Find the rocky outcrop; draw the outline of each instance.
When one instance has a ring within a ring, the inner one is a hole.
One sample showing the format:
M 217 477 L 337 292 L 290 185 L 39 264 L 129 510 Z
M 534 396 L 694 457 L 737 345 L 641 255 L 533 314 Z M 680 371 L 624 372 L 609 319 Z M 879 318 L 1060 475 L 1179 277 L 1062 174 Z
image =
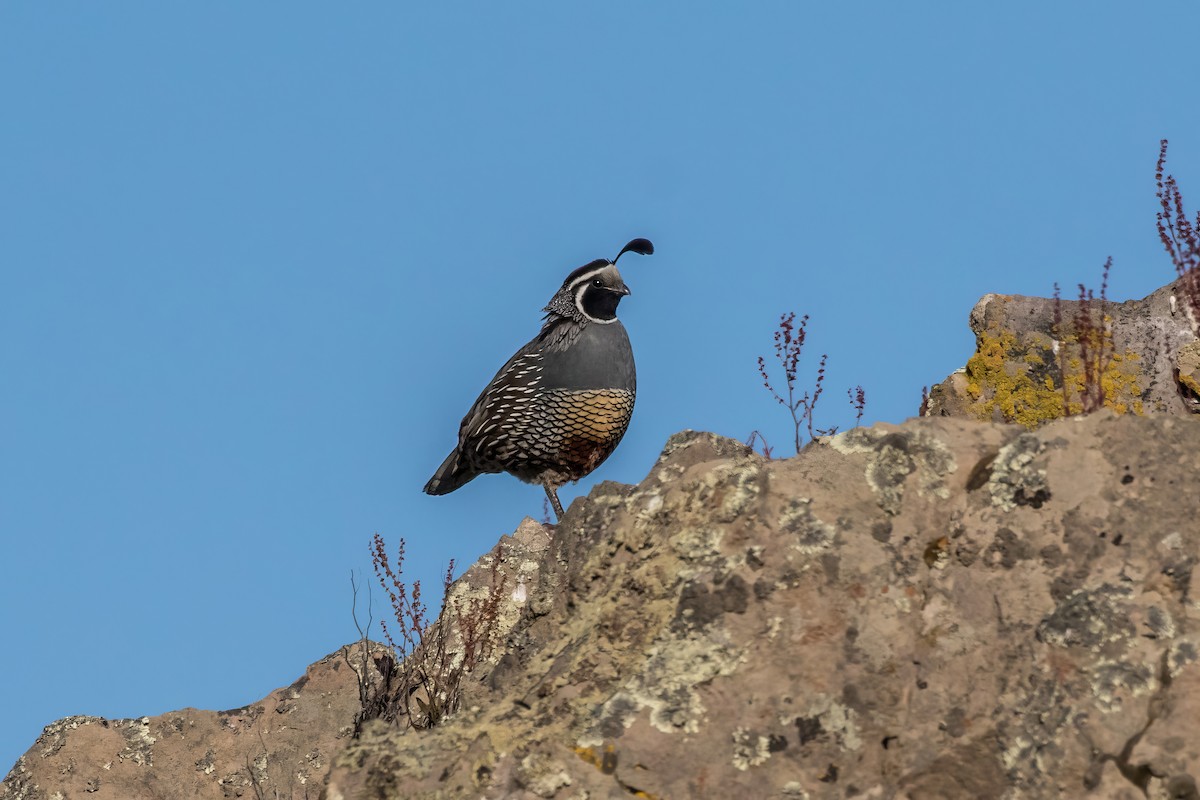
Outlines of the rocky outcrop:
M 1104 395 L 1104 405 L 1121 413 L 1163 413 L 1186 416 L 1200 412 L 1200 346 L 1196 334 L 1200 327 L 1184 294 L 1186 282 L 1182 278 L 1142 299 L 1103 305 L 1097 298 L 1085 310 L 1079 301 L 1061 301 L 1057 309 L 1053 298 L 990 294 L 984 296 L 970 313 L 969 324 L 976 337 L 976 352 L 965 366 L 931 389 L 923 416 L 958 416 L 1021 424 L 1031 428 L 1082 410 L 1081 396 L 1089 361 Z M 1092 356 L 1080 348 L 1085 343 Z
M 316 798 L 333 756 L 353 730 L 353 718 L 358 706 L 357 670 L 361 670 L 362 646 L 348 646 L 314 663 L 295 683 L 243 708 L 217 712 L 189 708 L 155 717 L 115 720 L 83 716 L 67 717 L 46 727 L 31 749 L 17 762 L 0 787 L 2 800 L 47 800 L 84 797 L 99 800 L 133 800 L 137 798 L 208 798 L 261 797 Z
M 243 708 L 217 712 L 187 709 L 154 717 L 115 720 L 83 716 L 69 717 L 51 724 L 0 783 L 0 800 L 61 800 L 86 796 L 94 800 L 267 798 L 314 799 L 320 795 L 334 754 L 353 736 L 359 716 L 381 679 L 376 663 L 388 650 L 382 645 L 364 640 L 347 646 L 311 665 L 297 681 Z M 453 584 L 447 605 L 466 608 L 497 579 L 503 582 L 509 593 L 490 633 L 502 639 L 521 616 L 527 584 L 537 580 L 542 556 L 550 537 L 544 526 L 527 519 L 513 536 L 506 536 Z
M 1200 423 L 1192 417 L 1100 414 L 1051 422 L 1037 430 L 940 416 L 853 430 L 808 446 L 796 459 L 765 461 L 737 442 L 693 431 L 673 436 L 650 475 L 636 488 L 607 482 L 574 503 L 552 536 L 530 520 L 488 556 L 504 564 L 506 608 L 496 618 L 502 646 L 467 678 L 459 711 L 428 731 L 369 721 L 358 740 L 347 735 L 357 709 L 361 649 L 335 654 L 311 667 L 304 680 L 238 712 L 183 711 L 147 720 L 70 719 L 51 725 L 3 783 L 2 798 L 282 797 L 371 798 L 1119 798 L 1200 798 L 1200 611 L 1191 577 L 1200 553 Z M 483 563 L 459 591 L 485 592 Z
M 945 418 L 846 432 L 785 461 L 764 461 L 734 442 L 692 432 L 673 437 L 648 479 L 635 488 L 606 483 L 573 505 L 556 532 L 538 581 L 497 665 L 473 687 L 456 718 L 430 731 L 404 733 L 376 724 L 337 756 L 326 791 L 330 800 L 357 798 L 835 797 L 982 798 L 1027 797 L 1193 798 L 1200 769 L 1200 617 L 1190 581 L 1200 545 L 1195 475 L 1200 466 L 1200 425 L 1185 419 L 1121 417 L 1106 413 L 1049 424 L 1038 431 Z

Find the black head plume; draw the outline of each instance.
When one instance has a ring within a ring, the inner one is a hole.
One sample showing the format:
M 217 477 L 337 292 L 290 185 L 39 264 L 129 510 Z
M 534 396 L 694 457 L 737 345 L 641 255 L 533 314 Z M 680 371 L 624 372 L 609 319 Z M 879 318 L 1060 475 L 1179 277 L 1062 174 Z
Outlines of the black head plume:
M 643 238 L 635 238 L 626 244 L 612 261 L 614 265 L 625 252 L 631 252 L 643 255 L 652 255 L 654 252 L 654 246 L 650 240 Z

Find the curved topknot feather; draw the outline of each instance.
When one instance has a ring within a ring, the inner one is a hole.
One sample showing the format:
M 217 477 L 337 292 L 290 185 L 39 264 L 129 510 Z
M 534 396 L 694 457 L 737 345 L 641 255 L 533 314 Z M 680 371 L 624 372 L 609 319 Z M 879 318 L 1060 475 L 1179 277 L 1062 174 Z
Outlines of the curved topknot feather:
M 655 252 L 653 244 L 649 239 L 639 237 L 632 240 L 625 245 L 614 259 L 612 263 L 616 263 L 625 252 L 633 252 L 642 255 L 651 255 Z

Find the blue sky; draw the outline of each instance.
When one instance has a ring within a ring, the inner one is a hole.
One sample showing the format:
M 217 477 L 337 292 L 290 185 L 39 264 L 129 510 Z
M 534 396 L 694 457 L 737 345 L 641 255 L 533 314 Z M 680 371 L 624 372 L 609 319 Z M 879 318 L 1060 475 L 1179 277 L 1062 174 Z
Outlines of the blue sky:
M 184 707 L 235 708 L 295 679 L 308 664 L 352 639 L 349 572 L 370 573 L 370 535 L 408 539 L 409 574 L 431 585 L 451 557 L 465 566 L 542 505 L 541 489 L 489 475 L 444 498 L 419 492 L 453 444 L 459 419 L 497 367 L 538 329 L 540 310 L 570 270 L 641 235 L 654 239 L 656 256 L 621 260 L 633 296 L 620 306 L 639 364 L 639 402 L 624 444 L 595 475 L 561 493 L 566 503 L 597 480 L 640 481 L 670 433 L 690 427 L 742 438 L 758 428 L 784 453 L 791 423 L 760 386 L 755 366 L 782 311 L 812 315 L 803 378 L 829 353 L 828 389 L 817 416 L 825 426 L 853 424 L 845 388 L 865 386 L 868 423 L 914 415 L 922 390 L 962 364 L 973 349 L 966 314 L 984 292 L 1048 294 L 1053 284 L 1097 283 L 1105 256 L 1114 256 L 1110 297 L 1142 297 L 1174 276 L 1154 231 L 1153 168 L 1161 136 L 1172 138 L 1170 167 L 1200 204 L 1200 113 L 1191 88 L 1196 4 L 1048 3 L 461 4 L 202 4 L 112 2 L 0 3 L 0 486 L 1 772 L 31 745 L 43 725 L 65 715 L 140 716 Z

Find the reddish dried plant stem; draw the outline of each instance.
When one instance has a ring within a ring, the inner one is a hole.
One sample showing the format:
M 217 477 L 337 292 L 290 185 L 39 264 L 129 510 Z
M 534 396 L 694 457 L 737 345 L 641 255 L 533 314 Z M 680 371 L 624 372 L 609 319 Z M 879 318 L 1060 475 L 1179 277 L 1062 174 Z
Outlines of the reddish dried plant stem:
M 1160 209 L 1156 215 L 1156 224 L 1160 239 L 1175 267 L 1185 301 L 1189 306 L 1197 327 L 1196 333 L 1200 336 L 1200 211 L 1194 222 L 1189 219 L 1186 213 L 1181 191 L 1175 177 L 1165 172 L 1168 140 L 1164 139 L 1160 141 L 1160 150 L 1155 173 L 1157 193 Z
M 782 313 L 777 328 L 773 335 L 776 358 L 783 370 L 785 382 L 783 391 L 779 391 L 772 385 L 763 356 L 757 358 L 758 369 L 764 385 L 778 403 L 788 409 L 794 428 L 794 443 L 797 454 L 801 448 L 801 429 L 807 429 L 810 438 L 814 438 L 814 410 L 823 388 L 827 355 L 821 357 L 813 393 L 806 392 L 798 397 L 797 387 L 798 363 L 806 340 L 808 315 L 801 316 L 798 321 L 794 312 Z

